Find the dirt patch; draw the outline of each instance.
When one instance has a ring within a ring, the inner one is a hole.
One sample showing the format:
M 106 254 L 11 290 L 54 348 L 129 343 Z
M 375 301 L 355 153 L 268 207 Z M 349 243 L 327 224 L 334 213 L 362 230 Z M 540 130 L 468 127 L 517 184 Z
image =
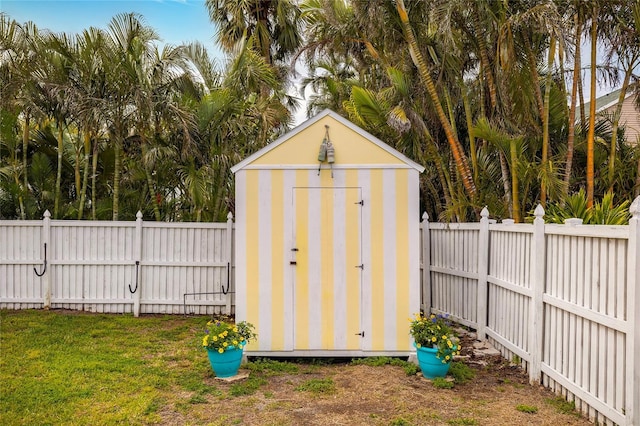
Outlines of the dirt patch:
M 462 352 L 466 363 L 475 373 L 475 378 L 464 384 L 457 384 L 451 389 L 439 389 L 420 375 L 407 376 L 401 367 L 388 365 L 382 366 L 356 365 L 344 362 L 327 365 L 301 364 L 295 373 L 277 373 L 273 375 L 253 371 L 245 383 L 228 384 L 207 377 L 206 382 L 212 390 L 201 404 L 192 404 L 181 409 L 181 419 L 189 423 L 260 425 L 526 425 L 589 425 L 588 421 L 575 412 L 567 413 L 557 408 L 557 396 L 539 386 L 530 386 L 526 375 L 518 366 L 512 365 L 498 356 L 484 357 L 481 361 L 472 354 L 470 342 L 463 342 L 467 350 Z M 254 392 L 248 395 L 232 396 L 235 386 L 249 386 L 256 380 L 260 382 Z M 332 383 L 330 390 L 313 388 L 318 383 Z M 163 419 L 170 425 L 176 417 L 169 415 Z

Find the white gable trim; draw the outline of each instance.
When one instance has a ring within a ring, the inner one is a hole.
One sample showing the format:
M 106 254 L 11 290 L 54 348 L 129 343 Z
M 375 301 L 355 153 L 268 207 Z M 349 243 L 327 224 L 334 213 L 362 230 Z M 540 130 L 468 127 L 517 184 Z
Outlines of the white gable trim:
M 385 151 L 419 172 L 422 173 L 425 169 L 424 167 L 415 162 L 358 126 L 329 109 L 326 109 L 304 122 L 265 147 L 246 158 L 242 161 L 231 168 L 232 174 L 246 167 L 256 160 L 277 147 L 294 136 L 317 122 L 323 118 L 329 116 L 370 141 Z

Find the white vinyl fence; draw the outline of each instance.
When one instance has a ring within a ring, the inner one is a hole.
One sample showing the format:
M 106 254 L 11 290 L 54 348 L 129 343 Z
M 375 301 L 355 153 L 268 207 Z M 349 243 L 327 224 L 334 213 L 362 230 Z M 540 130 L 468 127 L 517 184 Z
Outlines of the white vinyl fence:
M 544 224 L 542 206 L 536 208 L 534 224 L 491 223 L 484 208 L 480 223 L 448 224 L 427 222 L 429 217 L 423 216 L 422 255 L 431 262 L 423 262 L 423 308 L 434 313 L 449 314 L 452 319 L 477 330 L 479 339 L 488 338 L 502 353 L 505 358 L 518 361 L 528 372 L 532 383 L 541 383 L 576 403 L 576 408 L 598 423 L 640 426 L 640 196 L 631 205 L 632 218 L 628 226 Z
M 477 330 L 479 339 L 489 339 L 507 359 L 519 361 L 529 374 L 532 383 L 541 383 L 575 402 L 577 408 L 599 423 L 640 426 L 640 196 L 630 207 L 633 216 L 628 226 L 557 225 L 544 223 L 542 207 L 537 207 L 533 224 L 491 223 L 485 208 L 480 223 L 433 224 L 423 215 L 421 247 L 422 269 L 422 308 L 426 311 L 451 315 L 452 319 Z M 113 313 L 153 313 L 196 314 L 233 313 L 234 298 L 233 222 L 230 214 L 227 223 L 171 223 L 143 222 L 140 214 L 135 222 L 52 221 L 47 212 L 43 221 L 0 221 L 0 308 L 17 309 L 50 307 Z
M 149 313 L 196 314 L 231 313 L 235 298 L 233 292 L 233 222 L 230 214 L 227 223 L 177 223 L 143 222 L 139 213 L 136 222 L 88 221 L 73 221 L 51 220 L 47 211 L 42 221 L 0 221 L 0 308 L 19 309 L 48 307 L 111 313 Z

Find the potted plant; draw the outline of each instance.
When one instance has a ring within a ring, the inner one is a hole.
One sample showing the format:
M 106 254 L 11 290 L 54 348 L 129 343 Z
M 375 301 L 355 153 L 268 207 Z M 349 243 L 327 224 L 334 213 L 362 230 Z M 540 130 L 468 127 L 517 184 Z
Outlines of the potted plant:
M 431 379 L 438 377 L 444 377 L 447 373 L 453 356 L 460 353 L 460 347 L 459 342 L 445 316 L 432 314 L 427 317 L 420 314 L 416 314 L 414 319 L 411 319 L 410 330 L 410 334 L 414 340 L 414 345 L 417 350 L 417 358 L 424 377 Z
M 249 342 L 257 337 L 253 325 L 247 322 L 243 321 L 236 324 L 222 321 L 211 321 L 207 323 L 202 342 L 202 346 L 207 350 L 210 363 L 216 377 L 224 378 L 231 377 L 236 375 L 241 364 L 243 352 L 243 347 Z

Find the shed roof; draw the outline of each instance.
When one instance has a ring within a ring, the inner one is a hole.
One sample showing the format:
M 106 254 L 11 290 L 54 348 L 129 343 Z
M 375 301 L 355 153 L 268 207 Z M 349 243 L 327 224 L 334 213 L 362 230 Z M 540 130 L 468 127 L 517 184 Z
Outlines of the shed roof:
M 270 157 L 277 157 L 276 153 L 284 149 L 283 144 L 294 138 L 320 121 L 328 117 L 334 120 L 349 130 L 363 138 L 372 144 L 367 147 L 363 146 L 363 142 L 354 140 L 349 143 L 356 145 L 360 142 L 360 146 L 351 146 L 350 152 L 357 153 L 368 149 L 372 163 L 378 164 L 391 163 L 415 169 L 419 172 L 424 172 L 424 167 L 415 162 L 358 126 L 331 110 L 327 109 L 304 122 L 265 147 L 246 158 L 230 169 L 234 173 L 253 164 L 269 163 Z M 278 159 L 288 156 L 292 164 L 318 163 L 314 159 L 325 130 L 321 129 L 322 135 L 316 140 L 314 139 L 314 150 L 305 149 L 305 156 L 299 155 L 293 148 L 289 152 L 283 151 Z M 345 151 L 336 145 L 343 142 L 336 142 L 334 137 L 332 137 L 336 150 L 337 161 L 344 159 L 340 155 Z M 330 129 L 331 134 L 337 129 Z

